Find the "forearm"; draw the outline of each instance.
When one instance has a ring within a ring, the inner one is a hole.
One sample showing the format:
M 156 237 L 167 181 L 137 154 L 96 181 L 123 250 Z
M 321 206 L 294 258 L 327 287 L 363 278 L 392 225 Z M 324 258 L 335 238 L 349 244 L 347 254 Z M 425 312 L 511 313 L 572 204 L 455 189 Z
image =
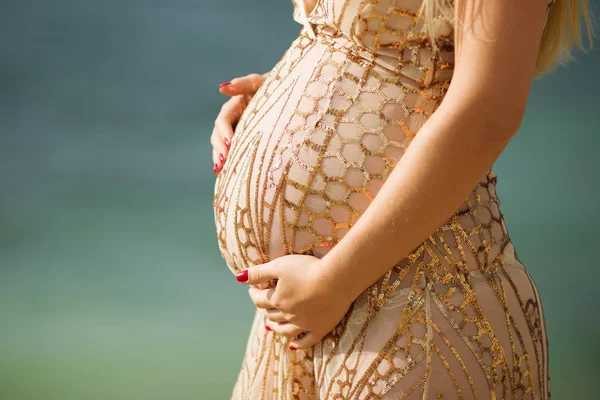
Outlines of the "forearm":
M 336 246 L 322 259 L 325 279 L 349 296 L 354 299 L 437 230 L 457 209 L 498 157 L 516 130 L 513 125 L 501 123 L 497 116 L 469 107 L 457 107 L 446 101 L 440 107 L 419 131 L 373 201 L 357 222 Z

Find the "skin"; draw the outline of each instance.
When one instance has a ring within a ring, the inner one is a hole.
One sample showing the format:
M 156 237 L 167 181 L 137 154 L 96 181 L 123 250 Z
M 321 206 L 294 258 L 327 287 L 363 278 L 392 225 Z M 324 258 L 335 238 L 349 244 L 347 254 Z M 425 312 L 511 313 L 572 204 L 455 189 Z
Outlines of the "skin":
M 232 97 L 223 104 L 215 121 L 214 127 L 210 138 L 210 142 L 213 147 L 212 155 L 213 161 L 213 170 L 216 174 L 221 171 L 228 154 L 229 149 L 229 145 L 234 134 L 235 126 L 241 116 L 249 101 L 267 77 L 268 73 L 260 74 L 254 73 L 246 76 L 235 78 L 228 82 L 223 82 L 219 88 L 220 93 Z
M 500 155 L 520 126 L 534 74 L 546 13 L 547 0 L 456 0 L 456 18 L 461 21 L 455 29 L 455 71 L 448 91 L 441 105 L 420 130 L 374 200 L 354 226 L 323 259 L 301 255 L 288 255 L 248 269 L 245 284 L 253 285 L 279 279 L 275 289 L 261 290 L 251 286 L 248 291 L 255 305 L 266 310 L 269 329 L 289 337 L 292 349 L 307 348 L 317 343 L 340 322 L 353 301 L 397 262 L 405 257 L 441 226 L 456 210 Z M 295 339 L 302 332 L 308 332 L 301 339 Z

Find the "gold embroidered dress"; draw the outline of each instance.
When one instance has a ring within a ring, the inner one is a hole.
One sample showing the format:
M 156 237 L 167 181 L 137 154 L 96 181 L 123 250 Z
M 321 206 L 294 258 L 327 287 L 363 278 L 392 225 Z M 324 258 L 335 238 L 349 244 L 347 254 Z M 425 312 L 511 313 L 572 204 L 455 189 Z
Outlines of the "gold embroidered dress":
M 297 253 L 322 257 L 348 232 L 371 202 L 419 129 L 441 103 L 453 74 L 453 29 L 440 19 L 432 38 L 421 32 L 422 20 L 416 16 L 422 0 L 315 0 L 295 0 L 293 18 L 304 26 L 248 105 L 236 127 L 227 161 L 217 178 L 214 195 L 214 209 L 220 253 L 233 273 L 286 254 Z M 534 282 L 517 257 L 499 208 L 495 175 L 490 169 L 447 222 L 357 299 L 345 318 L 322 342 L 308 350 L 289 351 L 287 338 L 265 330 L 265 314 L 257 310 L 232 399 L 549 399 L 547 339 L 541 303 Z

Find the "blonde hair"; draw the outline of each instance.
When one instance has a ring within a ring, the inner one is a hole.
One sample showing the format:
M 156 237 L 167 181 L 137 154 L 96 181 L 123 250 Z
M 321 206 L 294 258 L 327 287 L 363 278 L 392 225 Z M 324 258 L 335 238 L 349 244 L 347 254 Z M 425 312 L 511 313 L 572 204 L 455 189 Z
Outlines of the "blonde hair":
M 537 60 L 535 75 L 538 76 L 552 71 L 557 64 L 564 64 L 573 58 L 573 50 L 578 49 L 586 52 L 586 48 L 591 48 L 593 40 L 593 19 L 590 11 L 589 0 L 555 0 L 551 6 L 544 30 Z M 431 37 L 435 37 L 434 33 L 443 18 L 446 24 L 454 25 L 454 0 L 423 0 L 420 13 L 424 21 L 424 29 Z M 584 35 L 588 37 L 588 45 L 584 46 Z

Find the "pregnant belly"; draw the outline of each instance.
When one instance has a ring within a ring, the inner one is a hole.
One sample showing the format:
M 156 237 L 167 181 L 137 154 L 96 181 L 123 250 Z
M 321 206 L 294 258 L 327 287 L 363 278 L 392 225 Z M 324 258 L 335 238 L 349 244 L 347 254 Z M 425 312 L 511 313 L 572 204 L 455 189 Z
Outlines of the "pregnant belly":
M 232 272 L 288 254 L 309 254 L 321 257 L 345 235 L 372 201 L 420 127 L 437 106 L 442 96 L 442 87 L 421 88 L 406 78 L 377 70 L 337 48 L 299 37 L 272 70 L 268 78 L 250 102 L 235 130 L 228 157 L 215 185 L 214 204 L 215 219 L 220 250 Z

